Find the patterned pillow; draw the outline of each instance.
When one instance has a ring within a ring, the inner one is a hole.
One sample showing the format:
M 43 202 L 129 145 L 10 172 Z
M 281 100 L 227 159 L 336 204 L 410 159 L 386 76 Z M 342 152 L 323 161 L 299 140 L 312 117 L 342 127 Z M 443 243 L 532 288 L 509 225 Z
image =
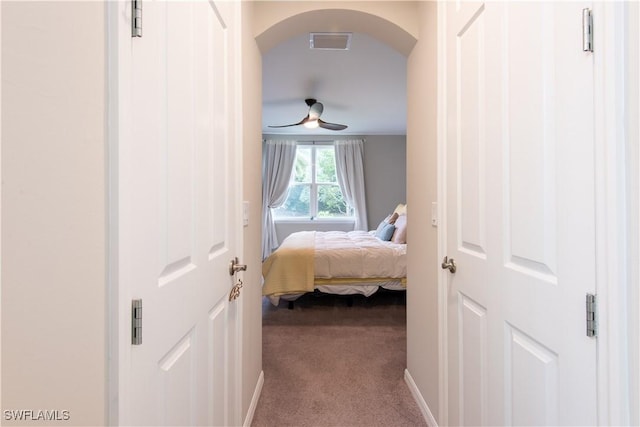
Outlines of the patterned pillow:
M 394 224 L 398 217 L 399 216 L 398 213 L 394 212 L 386 217 L 384 220 L 386 222 L 390 224 Z

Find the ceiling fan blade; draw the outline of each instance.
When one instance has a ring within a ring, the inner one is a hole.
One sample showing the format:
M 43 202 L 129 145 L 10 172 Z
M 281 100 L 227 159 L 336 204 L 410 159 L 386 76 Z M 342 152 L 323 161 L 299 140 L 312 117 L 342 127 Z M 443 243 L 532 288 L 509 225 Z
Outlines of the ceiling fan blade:
M 309 116 L 307 116 L 299 122 L 297 123 L 285 125 L 270 125 L 267 127 L 274 128 L 280 128 L 296 126 L 301 125 L 308 121 L 309 121 Z
M 320 119 L 318 119 L 318 126 L 325 129 L 337 131 L 346 129 L 348 126 L 346 125 L 330 123 L 325 122 Z
M 307 127 L 311 128 L 319 127 L 330 130 L 337 131 L 346 129 L 349 126 L 340 124 L 328 123 L 321 120 L 320 117 L 323 111 L 323 104 L 312 98 L 306 98 L 305 102 L 309 108 L 307 116 L 297 123 L 285 125 L 269 125 L 270 128 L 280 128 L 304 125 L 310 123 Z

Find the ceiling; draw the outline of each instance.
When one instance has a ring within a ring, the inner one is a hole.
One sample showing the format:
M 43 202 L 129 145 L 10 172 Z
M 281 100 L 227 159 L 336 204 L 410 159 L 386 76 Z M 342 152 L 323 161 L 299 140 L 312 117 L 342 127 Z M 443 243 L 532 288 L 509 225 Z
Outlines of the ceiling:
M 263 133 L 271 134 L 356 135 L 406 135 L 406 57 L 390 47 L 363 33 L 353 33 L 349 50 L 312 50 L 309 46 L 309 33 L 304 33 L 281 43 L 263 54 L 263 110 L 262 125 Z M 307 98 L 314 98 L 325 106 L 321 118 L 327 122 L 349 125 L 347 129 L 340 131 L 320 129 L 308 129 L 302 126 L 273 129 L 267 126 L 297 123 L 308 114 L 309 108 L 303 101 Z

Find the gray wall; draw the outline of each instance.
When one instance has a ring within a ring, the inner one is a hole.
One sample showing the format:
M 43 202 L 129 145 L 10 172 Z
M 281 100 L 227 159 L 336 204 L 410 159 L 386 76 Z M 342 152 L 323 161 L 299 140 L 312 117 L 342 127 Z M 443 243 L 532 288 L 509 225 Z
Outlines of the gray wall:
M 378 136 L 367 136 L 364 146 L 364 160 L 365 188 L 367 203 L 367 212 L 369 229 L 375 229 L 379 222 L 392 212 L 399 203 L 406 203 L 406 136 Z

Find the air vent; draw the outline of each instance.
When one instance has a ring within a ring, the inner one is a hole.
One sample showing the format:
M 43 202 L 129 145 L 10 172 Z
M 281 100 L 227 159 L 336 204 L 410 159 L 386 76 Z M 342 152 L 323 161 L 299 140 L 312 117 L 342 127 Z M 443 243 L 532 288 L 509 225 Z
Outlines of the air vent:
M 352 33 L 310 33 L 310 49 L 333 50 L 349 50 L 351 41 Z

